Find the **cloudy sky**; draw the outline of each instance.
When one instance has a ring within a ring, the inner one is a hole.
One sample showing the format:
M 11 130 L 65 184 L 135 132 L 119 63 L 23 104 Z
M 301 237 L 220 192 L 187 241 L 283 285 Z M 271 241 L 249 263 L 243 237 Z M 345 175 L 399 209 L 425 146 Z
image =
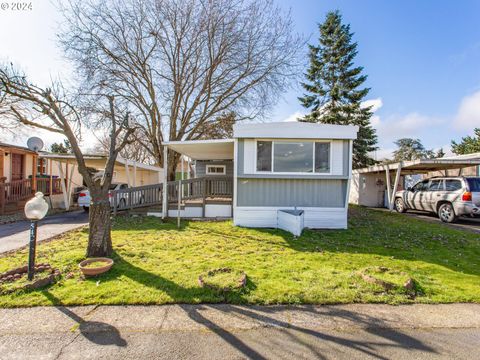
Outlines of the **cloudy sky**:
M 367 86 L 372 88 L 367 100 L 376 110 L 371 122 L 378 131 L 380 149 L 376 155 L 379 159 L 389 155 L 394 147 L 393 141 L 401 137 L 419 137 L 427 148 L 450 150 L 450 141 L 472 133 L 474 126 L 480 126 L 480 28 L 478 24 L 480 1 L 437 1 L 333 0 L 278 0 L 279 5 L 286 10 L 290 9 L 298 31 L 308 37 L 313 44 L 317 41 L 318 34 L 317 23 L 322 21 L 327 11 L 339 9 L 355 34 L 354 38 L 359 44 L 356 64 L 363 66 L 368 78 Z M 21 65 L 34 81 L 47 84 L 51 78 L 68 76 L 71 69 L 62 59 L 62 55 L 55 45 L 56 24 L 60 19 L 55 9 L 48 0 L 33 0 L 33 11 L 13 12 L 0 10 L 0 57 Z M 297 99 L 303 93 L 298 84 L 284 95 L 272 112 L 269 121 L 282 121 L 296 118 L 304 112 Z M 6 134 L 0 135 L 0 139 L 22 143 L 29 134 L 20 134 L 15 140 Z M 48 144 L 58 139 L 55 135 L 40 133 Z M 10 3 L 14 0 L 3 0 Z

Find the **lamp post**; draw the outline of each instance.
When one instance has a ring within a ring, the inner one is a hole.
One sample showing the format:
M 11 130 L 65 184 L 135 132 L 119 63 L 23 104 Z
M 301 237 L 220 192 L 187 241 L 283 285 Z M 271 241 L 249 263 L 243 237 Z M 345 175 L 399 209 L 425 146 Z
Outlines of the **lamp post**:
M 31 221 L 30 228 L 29 256 L 28 267 L 28 280 L 33 280 L 35 263 L 36 244 L 37 230 L 38 221 L 44 218 L 48 211 L 48 204 L 45 200 L 42 192 L 37 192 L 34 197 L 27 202 L 24 209 L 26 217 Z

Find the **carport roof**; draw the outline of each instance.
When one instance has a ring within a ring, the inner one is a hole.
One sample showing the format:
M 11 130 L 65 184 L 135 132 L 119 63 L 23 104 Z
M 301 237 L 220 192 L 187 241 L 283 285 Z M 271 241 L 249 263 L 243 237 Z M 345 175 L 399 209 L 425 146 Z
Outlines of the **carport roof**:
M 136 166 L 138 170 L 160 172 L 164 170 L 160 167 L 155 166 L 124 159 L 118 156 L 115 163 L 115 166 L 124 166 L 127 164 L 130 166 Z M 86 165 L 95 168 L 100 168 L 105 167 L 107 156 L 99 154 L 85 154 L 84 158 Z M 40 158 L 50 159 L 54 161 L 74 163 L 76 164 L 76 157 L 72 154 L 64 154 L 44 153 L 40 153 Z
M 353 170 L 357 173 L 369 173 L 382 172 L 387 170 L 396 170 L 401 166 L 401 174 L 418 174 L 449 169 L 456 169 L 480 165 L 480 159 L 455 159 L 441 158 L 439 159 L 422 159 L 386 164 L 376 165 L 365 168 Z
M 169 148 L 194 160 L 231 160 L 234 156 L 234 139 L 220 139 L 218 140 L 201 140 L 179 141 L 172 141 L 164 144 Z

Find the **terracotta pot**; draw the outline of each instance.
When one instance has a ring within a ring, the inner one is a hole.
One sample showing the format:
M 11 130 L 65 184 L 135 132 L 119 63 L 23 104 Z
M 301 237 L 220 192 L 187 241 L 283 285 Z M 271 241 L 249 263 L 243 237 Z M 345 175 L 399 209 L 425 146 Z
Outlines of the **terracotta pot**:
M 79 266 L 82 272 L 85 276 L 93 276 L 101 274 L 106 272 L 112 267 L 114 263 L 112 259 L 106 258 L 90 258 L 83 261 L 79 264 Z M 87 267 L 85 266 L 93 262 L 103 262 L 106 264 L 105 265 L 98 267 Z

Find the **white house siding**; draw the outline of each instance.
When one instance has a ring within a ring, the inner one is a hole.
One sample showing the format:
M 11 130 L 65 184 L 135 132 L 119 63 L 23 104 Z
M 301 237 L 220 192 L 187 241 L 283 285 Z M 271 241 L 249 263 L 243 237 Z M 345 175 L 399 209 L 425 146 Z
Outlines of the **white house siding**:
M 347 209 L 342 208 L 296 207 L 297 210 L 304 210 L 304 225 L 306 228 L 319 229 L 343 229 L 347 228 Z M 277 216 L 278 210 L 293 209 L 295 207 L 283 207 L 236 207 L 234 211 L 234 224 L 238 226 L 268 228 L 277 228 Z

